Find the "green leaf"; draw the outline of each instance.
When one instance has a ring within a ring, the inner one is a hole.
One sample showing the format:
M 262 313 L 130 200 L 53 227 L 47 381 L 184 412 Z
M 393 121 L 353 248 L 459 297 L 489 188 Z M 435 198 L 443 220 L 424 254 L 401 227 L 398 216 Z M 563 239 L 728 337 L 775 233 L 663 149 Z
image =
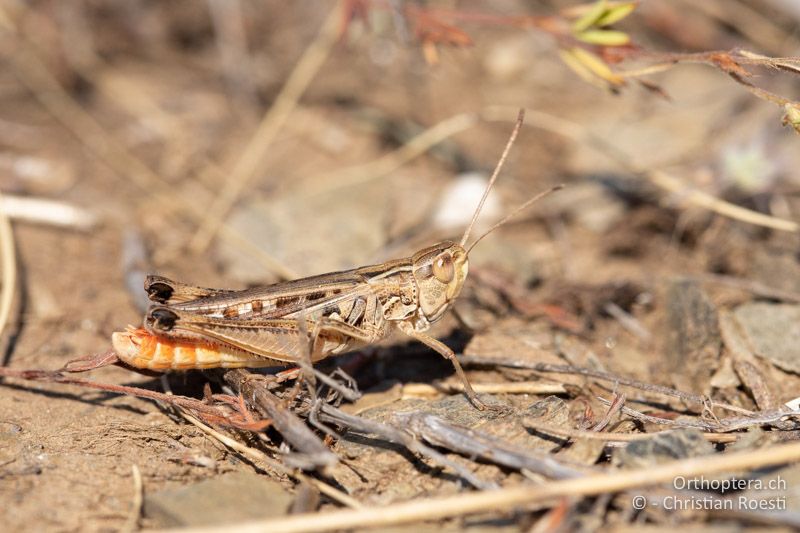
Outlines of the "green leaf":
M 574 53 L 574 49 L 570 50 L 560 49 L 559 54 L 566 65 L 583 79 L 583 80 L 596 85 L 599 85 L 598 80 L 591 70 L 586 67 L 584 63 L 577 58 Z
M 596 24 L 597 21 L 606 13 L 607 5 L 607 0 L 598 0 L 589 11 L 574 23 L 572 27 L 573 32 L 578 33 L 583 31 Z
M 622 87 L 625 83 L 624 78 L 613 72 L 607 64 L 598 56 L 590 52 L 579 47 L 574 47 L 567 50 L 560 50 L 560 54 L 564 62 L 585 80 L 597 85 L 600 80 L 605 82 L 612 87 Z
M 638 1 L 633 1 L 629 2 L 624 2 L 613 5 L 609 5 L 604 14 L 593 24 L 598 27 L 608 26 L 625 18 L 638 6 Z
M 630 39 L 629 35 L 623 32 L 614 30 L 587 30 L 575 35 L 578 40 L 591 44 L 605 46 L 621 46 L 630 43 Z

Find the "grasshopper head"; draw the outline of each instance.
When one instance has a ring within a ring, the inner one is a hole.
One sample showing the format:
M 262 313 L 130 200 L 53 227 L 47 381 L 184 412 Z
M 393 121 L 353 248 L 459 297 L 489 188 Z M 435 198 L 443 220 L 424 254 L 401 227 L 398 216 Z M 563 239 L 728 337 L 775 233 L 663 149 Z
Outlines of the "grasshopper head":
M 468 260 L 467 253 L 461 245 L 450 241 L 444 241 L 433 246 L 424 249 L 418 252 L 412 257 L 413 273 L 419 292 L 419 303 L 421 312 L 430 323 L 439 319 L 460 292 L 468 273 Z

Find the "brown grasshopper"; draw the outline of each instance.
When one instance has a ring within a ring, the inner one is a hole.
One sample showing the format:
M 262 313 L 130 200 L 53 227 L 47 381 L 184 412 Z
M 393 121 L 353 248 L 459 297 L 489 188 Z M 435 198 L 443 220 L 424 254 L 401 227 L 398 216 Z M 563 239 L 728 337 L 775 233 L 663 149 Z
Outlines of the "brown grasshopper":
M 466 247 L 472 228 L 520 129 L 524 114 L 521 110 L 516 125 L 470 222 L 459 243 L 444 241 L 421 250 L 409 257 L 369 266 L 238 291 L 201 288 L 176 282 L 160 276 L 148 276 L 144 288 L 153 303 L 146 312 L 143 328 L 114 333 L 112 339 L 114 348 L 122 362 L 134 367 L 160 371 L 211 368 L 261 367 L 297 363 L 309 357 L 314 362 L 380 341 L 396 329 L 428 346 L 452 362 L 468 397 L 475 406 L 482 409 L 484 405 L 477 397 L 453 351 L 441 342 L 425 333 L 433 323 L 440 319 L 458 296 L 467 277 L 469 252 L 480 240 L 538 199 L 559 186 L 530 199 Z

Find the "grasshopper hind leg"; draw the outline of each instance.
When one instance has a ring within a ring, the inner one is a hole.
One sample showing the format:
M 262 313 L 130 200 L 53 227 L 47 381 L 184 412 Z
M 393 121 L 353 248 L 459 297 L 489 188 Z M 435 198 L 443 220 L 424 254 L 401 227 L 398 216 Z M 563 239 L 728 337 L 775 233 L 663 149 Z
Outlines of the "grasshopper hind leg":
M 369 344 L 375 340 L 375 335 L 358 327 L 339 320 L 327 318 L 323 318 L 316 325 L 311 335 L 311 358 L 312 362 L 319 361 L 329 355 L 323 352 L 325 342 L 324 333 L 334 333 L 342 336 L 344 345 L 348 343 L 346 339 L 350 339 L 359 343 L 365 344 Z

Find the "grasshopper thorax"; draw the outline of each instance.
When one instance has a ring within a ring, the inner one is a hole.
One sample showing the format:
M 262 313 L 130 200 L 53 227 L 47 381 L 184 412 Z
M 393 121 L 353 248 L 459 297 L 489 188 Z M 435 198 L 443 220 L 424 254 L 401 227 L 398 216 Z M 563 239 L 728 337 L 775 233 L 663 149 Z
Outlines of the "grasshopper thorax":
M 468 260 L 467 253 L 461 245 L 450 241 L 444 241 L 433 246 L 421 250 L 412 256 L 412 271 L 418 288 L 419 300 L 419 309 L 424 318 L 431 322 L 438 320 L 454 300 L 458 297 L 468 273 Z

